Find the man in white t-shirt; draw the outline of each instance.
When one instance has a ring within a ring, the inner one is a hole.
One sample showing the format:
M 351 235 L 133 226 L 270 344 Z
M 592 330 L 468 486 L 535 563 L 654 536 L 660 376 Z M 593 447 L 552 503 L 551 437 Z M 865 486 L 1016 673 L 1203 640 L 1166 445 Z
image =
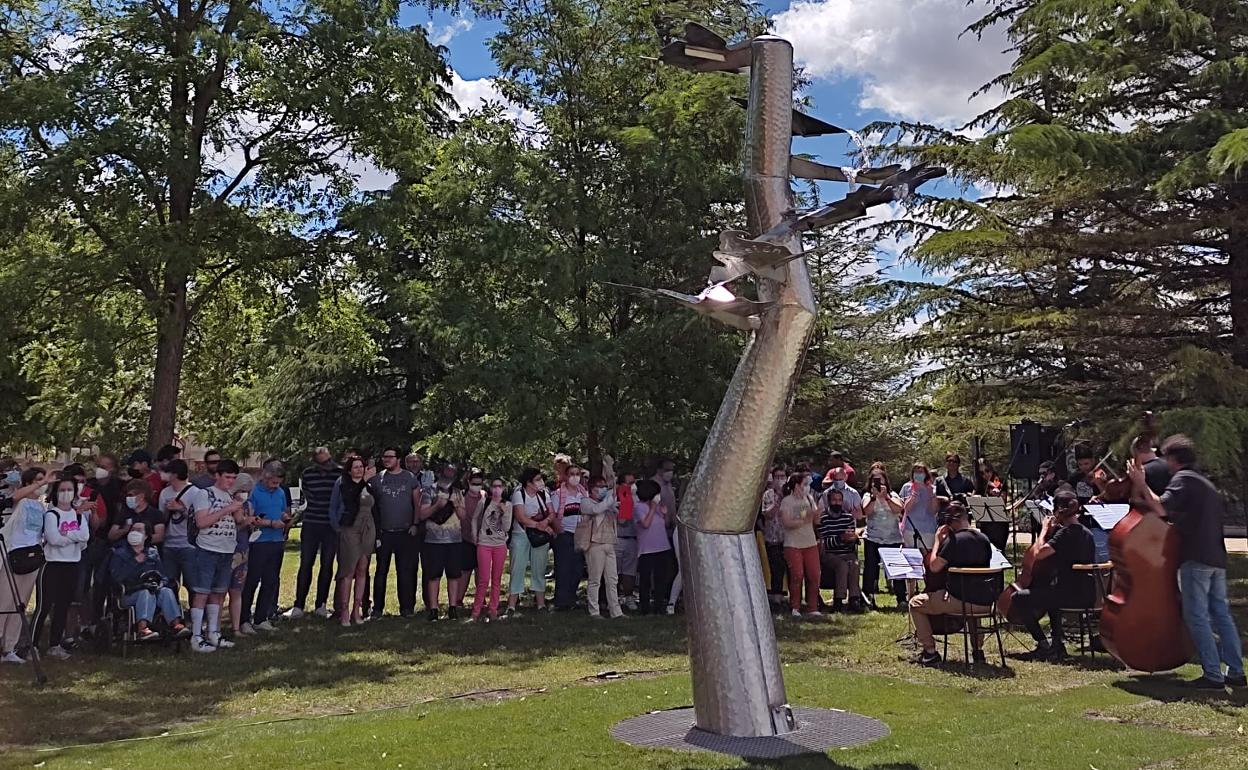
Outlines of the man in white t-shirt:
M 195 548 L 190 579 L 193 594 L 191 614 L 192 641 L 191 649 L 196 652 L 210 652 L 235 645 L 220 635 L 220 616 L 221 606 L 230 586 L 233 556 L 237 542 L 237 526 L 246 518 L 244 502 L 235 499 L 231 490 L 240 471 L 236 461 L 224 459 L 219 462 L 214 485 L 207 490 L 208 508 L 195 514 L 196 533 L 193 544 Z M 202 633 L 205 616 L 207 620 L 207 635 Z

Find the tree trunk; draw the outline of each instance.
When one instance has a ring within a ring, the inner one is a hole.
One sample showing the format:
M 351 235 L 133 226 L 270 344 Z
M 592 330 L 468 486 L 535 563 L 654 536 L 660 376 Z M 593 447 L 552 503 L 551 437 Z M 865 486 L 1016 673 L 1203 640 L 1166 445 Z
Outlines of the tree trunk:
M 586 435 L 586 444 L 588 459 L 589 471 L 591 475 L 601 475 L 603 471 L 603 466 L 602 461 L 603 451 L 601 445 L 599 433 L 596 429 L 589 429 Z
M 158 321 L 157 350 L 147 440 L 147 446 L 153 454 L 162 446 L 171 443 L 175 429 L 180 382 L 189 323 L 186 282 L 167 286 Z

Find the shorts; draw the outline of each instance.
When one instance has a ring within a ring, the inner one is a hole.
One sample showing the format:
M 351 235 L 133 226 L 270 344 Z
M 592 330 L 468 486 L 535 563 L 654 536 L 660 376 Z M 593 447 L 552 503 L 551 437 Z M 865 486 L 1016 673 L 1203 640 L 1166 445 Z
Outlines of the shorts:
M 462 575 L 461 560 L 464 551 L 462 543 L 431 543 L 426 541 L 421 547 L 421 560 L 425 582 L 440 579 L 444 574 L 447 579 L 457 579 Z
M 636 537 L 632 538 L 618 538 L 615 547 L 618 575 L 636 577 L 638 573 L 638 547 Z
M 248 570 L 248 552 L 236 552 L 232 555 L 231 566 L 231 579 L 230 590 L 242 591 L 245 583 Z
M 197 593 L 227 594 L 231 583 L 233 553 L 220 553 L 197 548 L 191 561 L 189 581 L 191 590 Z

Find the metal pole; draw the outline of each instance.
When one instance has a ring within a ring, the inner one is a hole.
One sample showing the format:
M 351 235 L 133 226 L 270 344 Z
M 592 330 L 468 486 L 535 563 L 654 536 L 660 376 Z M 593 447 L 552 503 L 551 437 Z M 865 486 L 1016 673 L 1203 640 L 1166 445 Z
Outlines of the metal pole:
M 777 303 L 761 317 L 761 325 L 746 349 L 708 436 L 679 513 L 696 725 L 705 731 L 736 737 L 760 737 L 784 734 L 797 728 L 786 695 L 753 529 L 769 467 L 786 418 L 815 321 L 816 309 L 805 260 L 788 261 L 781 281 L 758 279 L 760 299 Z M 745 203 L 750 230 L 756 236 L 774 229 L 794 207 L 789 168 L 792 125 L 793 51 L 790 42 L 765 35 L 751 41 L 750 92 L 746 129 Z M 788 235 L 778 242 L 799 253 L 800 235 Z

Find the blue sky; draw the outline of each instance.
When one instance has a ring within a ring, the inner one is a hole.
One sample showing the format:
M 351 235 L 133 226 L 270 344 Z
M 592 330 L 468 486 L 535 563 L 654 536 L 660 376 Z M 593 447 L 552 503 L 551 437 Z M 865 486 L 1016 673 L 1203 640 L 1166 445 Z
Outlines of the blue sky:
M 813 114 L 838 126 L 856 129 L 878 120 L 922 121 L 949 127 L 960 126 L 998 98 L 991 95 L 968 101 L 973 90 L 1009 67 L 1005 38 L 998 30 L 981 39 L 960 33 L 983 12 L 983 0 L 968 7 L 966 0 L 769 0 L 763 5 L 774 21 L 776 32 L 794 43 L 796 60 L 812 81 L 806 94 L 814 101 Z M 498 73 L 488 51 L 487 40 L 500 29 L 497 22 L 424 9 L 408 9 L 403 21 L 427 26 L 434 41 L 445 46 L 455 75 L 452 91 L 463 108 L 470 108 L 484 99 L 498 99 L 489 79 Z M 795 151 L 817 155 L 822 162 L 844 165 L 849 141 L 843 136 L 795 140 Z M 920 277 L 911 267 L 897 268 L 887 248 L 880 256 L 880 267 L 911 277 Z M 844 193 L 844 186 L 829 184 L 823 193 L 829 197 Z M 932 188 L 940 194 L 957 194 L 950 184 Z M 876 216 L 902 213 L 899 207 Z

